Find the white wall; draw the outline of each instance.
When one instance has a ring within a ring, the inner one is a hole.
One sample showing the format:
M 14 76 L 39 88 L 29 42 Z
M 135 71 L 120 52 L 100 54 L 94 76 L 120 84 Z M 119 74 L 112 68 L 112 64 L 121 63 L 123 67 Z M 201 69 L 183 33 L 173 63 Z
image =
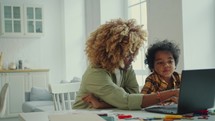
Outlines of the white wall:
M 86 36 L 85 19 L 85 4 L 84 0 L 64 0 L 63 3 L 63 13 L 62 13 L 64 17 L 63 18 L 64 27 L 65 41 L 65 62 L 64 62 L 66 65 L 66 76 L 65 80 L 68 81 L 69 81 L 74 78 L 72 77 L 77 77 L 81 78 L 82 75 L 86 67 L 86 63 L 85 52 L 84 52 Z
M 17 62 L 21 59 L 22 61 L 23 59 L 23 64 L 24 64 L 28 63 L 29 67 L 33 69 L 42 69 L 40 68 L 50 69 L 50 81 L 58 81 L 65 77 L 65 56 L 64 51 L 62 26 L 61 5 L 61 0 L 18 0 L 20 1 L 14 0 L 1 0 L 1 3 L 18 4 L 25 4 L 23 5 L 32 4 L 38 4 L 43 6 L 44 8 L 44 36 L 40 38 L 13 38 L 9 37 L 5 38 L 0 37 L 0 49 L 3 53 L 3 59 L 4 63 Z
M 127 11 L 126 13 L 127 7 L 124 5 L 127 3 L 124 3 L 128 1 L 126 0 L 101 0 L 100 5 L 101 5 L 100 9 L 101 7 L 101 22 L 102 24 L 112 19 L 116 19 L 121 18 L 125 19 L 127 15 L 126 16 Z
M 195 1 L 197 0 L 183 0 L 182 4 L 183 8 L 183 33 L 184 53 L 184 67 L 185 69 L 200 68 L 214 68 L 215 66 L 215 53 L 214 55 L 215 49 L 215 1 L 213 0 Z M 195 3 L 195 5 L 192 4 Z
M 93 31 L 100 25 L 101 21 L 100 17 L 101 18 L 100 6 L 101 8 L 100 4 L 100 0 L 85 0 L 85 14 L 86 30 L 86 36 L 88 37 L 92 31 Z
M 89 34 L 95 30 L 99 25 L 103 24 L 108 21 L 112 19 L 124 18 L 125 19 L 127 15 L 126 14 L 127 10 L 126 12 L 127 7 L 125 5 L 127 1 L 125 0 L 85 0 L 86 16 L 86 35 L 89 36 Z
M 182 11 L 181 0 L 147 0 L 147 4 L 148 24 L 148 29 L 149 35 L 148 40 L 149 38 L 149 44 L 151 44 L 158 40 L 162 40 L 166 39 L 174 41 L 177 45 L 178 44 L 181 49 L 181 55 L 180 53 L 179 63 L 176 70 L 180 72 L 183 68 L 184 65 L 183 64 L 184 57 L 183 52 L 183 39 L 182 20 Z
M 149 39 L 149 43 L 153 43 L 155 40 L 160 39 L 160 40 L 164 39 L 168 39 L 176 41 L 180 46 L 182 52 L 180 56 L 179 64 L 177 70 L 177 71 L 181 71 L 183 69 L 209 68 L 215 68 L 215 54 L 212 52 L 215 52 L 215 34 L 214 36 L 215 30 L 215 5 L 214 0 L 207 0 L 203 1 L 189 0 L 148 0 L 148 23 Z

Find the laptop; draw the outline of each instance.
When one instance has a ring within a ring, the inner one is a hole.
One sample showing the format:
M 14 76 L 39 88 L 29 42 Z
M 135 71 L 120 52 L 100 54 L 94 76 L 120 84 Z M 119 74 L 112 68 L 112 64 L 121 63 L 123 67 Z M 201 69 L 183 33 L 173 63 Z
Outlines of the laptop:
M 153 106 L 143 109 L 146 111 L 159 113 L 170 114 L 183 114 L 190 113 L 201 110 L 205 110 L 214 106 L 215 92 L 215 69 L 197 69 L 193 70 L 183 70 L 182 73 L 181 83 L 180 88 L 180 92 L 179 97 L 178 104 L 176 104 L 164 106 L 158 105 L 160 106 Z

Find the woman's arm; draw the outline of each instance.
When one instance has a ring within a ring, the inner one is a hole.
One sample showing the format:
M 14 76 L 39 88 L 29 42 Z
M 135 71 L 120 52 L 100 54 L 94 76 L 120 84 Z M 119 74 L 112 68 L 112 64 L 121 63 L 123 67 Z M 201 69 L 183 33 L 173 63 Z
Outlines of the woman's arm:
M 153 105 L 160 103 L 162 103 L 162 102 L 167 100 L 168 99 L 172 99 L 176 104 L 177 102 L 178 97 L 179 93 L 179 90 L 177 89 L 173 89 L 175 90 L 169 90 L 160 92 L 153 94 L 145 94 L 143 97 L 142 103 L 141 107 L 143 108 Z M 109 108 L 113 108 L 115 107 L 103 101 L 98 101 L 100 100 L 96 98 L 93 94 L 90 94 L 82 98 L 84 102 L 88 103 L 93 107 L 91 108 L 98 109 L 104 109 Z
M 175 98 L 175 103 L 177 103 L 179 94 L 179 90 L 177 89 L 172 89 L 174 90 L 170 90 L 154 93 L 156 94 L 146 94 L 143 96 L 142 103 L 141 107 L 143 108 L 153 105 L 160 103 L 168 99 L 172 99 Z
M 97 109 L 101 109 L 114 108 L 113 106 L 103 101 L 101 101 L 92 94 L 89 94 L 82 98 L 83 101 L 90 104 L 92 107 L 92 108 Z

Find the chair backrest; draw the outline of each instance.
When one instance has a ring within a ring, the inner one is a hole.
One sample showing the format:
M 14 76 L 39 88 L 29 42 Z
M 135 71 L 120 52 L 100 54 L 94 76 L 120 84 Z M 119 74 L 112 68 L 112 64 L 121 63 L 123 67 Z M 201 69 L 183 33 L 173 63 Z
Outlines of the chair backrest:
M 73 109 L 72 108 L 72 103 L 74 103 L 76 95 L 76 94 L 79 90 L 80 86 L 80 82 L 75 82 L 73 83 L 53 83 L 49 84 L 49 88 L 51 93 L 52 93 L 54 103 L 54 107 L 56 111 L 69 110 Z
M 7 83 L 5 83 L 1 90 L 0 95 L 0 117 L 3 117 L 5 113 L 6 109 L 6 100 L 7 98 L 6 97 L 8 92 L 8 88 L 9 84 Z

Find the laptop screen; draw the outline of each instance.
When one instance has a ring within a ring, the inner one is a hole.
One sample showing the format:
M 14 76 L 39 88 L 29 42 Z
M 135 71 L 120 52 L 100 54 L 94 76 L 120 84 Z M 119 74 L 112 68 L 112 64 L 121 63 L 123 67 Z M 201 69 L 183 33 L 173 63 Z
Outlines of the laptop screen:
M 214 106 L 215 90 L 215 69 L 197 69 L 195 70 L 183 70 L 182 73 L 182 80 L 180 90 L 180 92 L 178 104 L 178 112 L 179 114 L 188 113 L 200 110 L 211 108 Z

